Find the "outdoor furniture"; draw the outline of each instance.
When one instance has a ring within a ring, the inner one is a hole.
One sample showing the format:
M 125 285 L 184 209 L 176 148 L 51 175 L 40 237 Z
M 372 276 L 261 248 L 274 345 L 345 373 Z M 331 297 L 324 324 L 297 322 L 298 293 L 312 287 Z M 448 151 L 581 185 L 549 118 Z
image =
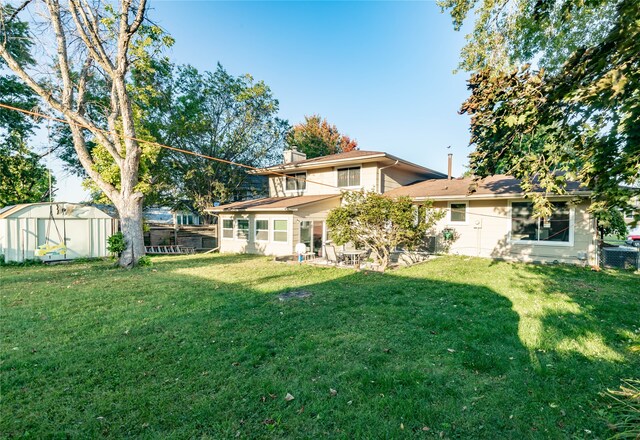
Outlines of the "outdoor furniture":
M 333 264 L 336 265 L 339 263 L 339 258 L 335 248 L 333 245 L 325 245 L 325 255 L 328 262 Z
M 344 259 L 345 264 L 352 266 L 359 266 L 361 262 L 362 258 L 367 252 L 364 250 L 346 250 L 341 253 Z
M 315 254 L 314 252 L 306 252 L 302 254 L 304 261 L 309 261 L 314 259 L 316 255 Z

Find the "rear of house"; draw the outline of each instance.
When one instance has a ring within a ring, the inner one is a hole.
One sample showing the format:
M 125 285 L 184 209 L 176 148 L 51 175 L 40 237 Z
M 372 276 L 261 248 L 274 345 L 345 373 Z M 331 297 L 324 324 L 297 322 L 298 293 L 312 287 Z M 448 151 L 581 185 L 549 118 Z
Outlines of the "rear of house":
M 293 254 L 297 243 L 304 243 L 308 251 L 323 257 L 323 244 L 331 239 L 326 226 L 327 213 L 341 203 L 341 195 L 346 191 L 361 190 L 377 192 L 392 197 L 409 196 L 417 205 L 431 199 L 435 208 L 446 210 L 446 217 L 438 223 L 426 241 L 432 251 L 445 251 L 456 254 L 528 262 L 561 262 L 579 264 L 597 264 L 597 240 L 595 219 L 589 212 L 589 192 L 570 182 L 566 195 L 551 197 L 555 212 L 550 217 L 539 219 L 534 217 L 532 203 L 525 198 L 518 180 L 509 176 L 495 176 L 477 181 L 471 178 L 457 179 L 384 153 L 372 151 L 355 151 L 307 160 L 301 152 L 286 150 L 283 164 L 261 170 L 257 174 L 268 176 L 270 197 L 213 207 L 207 211 L 219 215 L 220 252 L 253 253 L 280 256 Z M 439 249 L 434 249 L 429 243 L 440 243 Z

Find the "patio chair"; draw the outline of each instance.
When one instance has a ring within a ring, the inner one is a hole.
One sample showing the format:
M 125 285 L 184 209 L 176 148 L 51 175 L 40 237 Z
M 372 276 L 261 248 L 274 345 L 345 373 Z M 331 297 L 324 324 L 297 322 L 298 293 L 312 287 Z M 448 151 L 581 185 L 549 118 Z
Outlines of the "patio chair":
M 325 245 L 325 255 L 328 262 L 334 264 L 332 265 L 337 266 L 340 261 L 340 259 L 338 255 L 334 246 L 332 245 Z

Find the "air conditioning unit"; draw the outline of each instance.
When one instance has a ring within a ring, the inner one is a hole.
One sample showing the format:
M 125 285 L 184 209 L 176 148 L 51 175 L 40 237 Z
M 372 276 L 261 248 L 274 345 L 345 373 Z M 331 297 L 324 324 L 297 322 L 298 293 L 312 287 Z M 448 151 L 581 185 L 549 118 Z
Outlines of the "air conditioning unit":
M 640 251 L 637 249 L 621 247 L 606 247 L 602 249 L 602 266 L 610 268 L 635 269 L 640 269 Z

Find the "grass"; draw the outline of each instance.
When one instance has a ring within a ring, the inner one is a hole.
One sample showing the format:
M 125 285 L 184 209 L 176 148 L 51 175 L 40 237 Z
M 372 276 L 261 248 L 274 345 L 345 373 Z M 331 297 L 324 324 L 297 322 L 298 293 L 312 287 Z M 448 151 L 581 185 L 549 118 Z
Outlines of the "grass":
M 448 257 L 382 275 L 327 268 L 278 264 L 260 256 L 199 256 L 154 258 L 154 267 L 123 271 L 101 261 L 60 266 L 0 268 L 2 331 L 0 437 L 62 438 L 129 437 L 152 438 L 404 438 L 602 438 L 612 435 L 610 401 L 602 392 L 619 387 L 623 378 L 637 378 L 640 370 L 640 292 L 638 275 L 624 272 L 593 272 L 583 268 L 510 264 L 474 258 Z M 279 301 L 277 295 L 298 288 L 314 293 L 310 298 Z

